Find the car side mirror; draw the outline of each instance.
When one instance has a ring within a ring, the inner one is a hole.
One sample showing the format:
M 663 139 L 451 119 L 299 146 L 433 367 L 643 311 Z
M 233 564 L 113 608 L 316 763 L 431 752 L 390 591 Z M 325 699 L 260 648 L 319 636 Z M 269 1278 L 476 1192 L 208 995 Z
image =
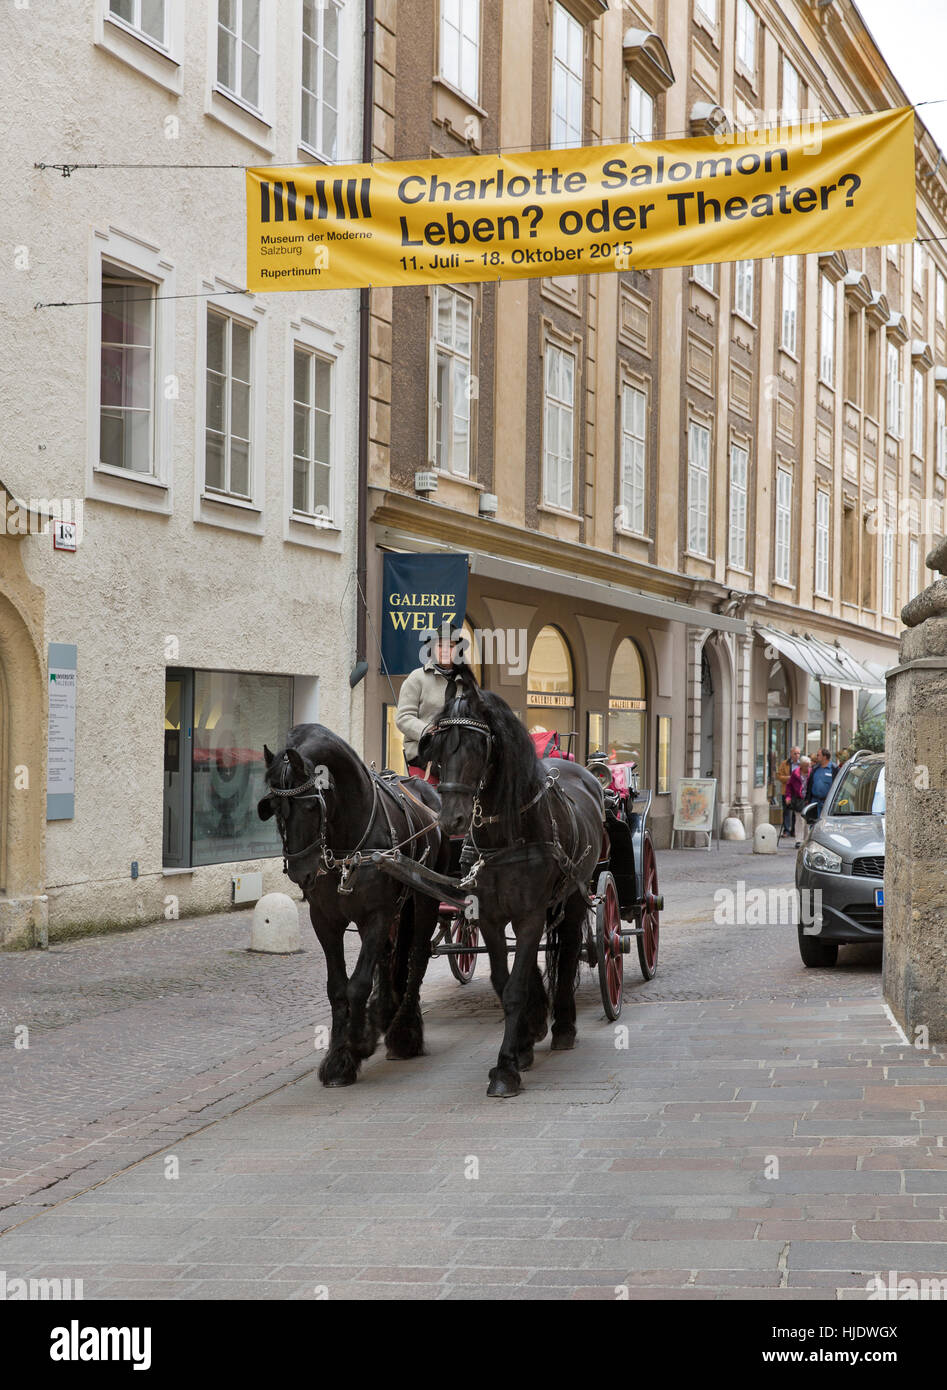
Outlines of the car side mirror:
M 811 825 L 815 824 L 819 817 L 819 809 L 818 804 L 813 802 L 806 806 L 803 811 L 804 820 L 807 824 Z

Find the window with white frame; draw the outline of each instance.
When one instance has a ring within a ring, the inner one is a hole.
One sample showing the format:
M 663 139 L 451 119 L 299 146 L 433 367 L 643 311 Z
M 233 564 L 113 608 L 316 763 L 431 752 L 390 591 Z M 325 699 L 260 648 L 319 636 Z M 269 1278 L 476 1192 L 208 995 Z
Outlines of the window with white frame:
M 736 311 L 748 320 L 752 320 L 754 300 L 754 262 L 750 260 L 738 260 L 735 266 L 735 297 L 734 301 Z
M 923 457 L 926 424 L 924 375 L 916 366 L 912 372 L 912 449 L 914 454 Z
M 787 584 L 791 583 L 792 490 L 792 475 L 788 470 L 779 468 L 776 475 L 776 499 L 774 573 L 777 581 Z
M 816 497 L 815 569 L 815 592 L 819 595 L 828 597 L 830 593 L 829 586 L 830 511 L 830 495 L 826 490 L 818 489 Z
M 916 242 L 912 249 L 912 270 L 914 291 L 919 294 L 923 294 L 925 259 L 924 248 Z
M 936 273 L 936 315 L 938 322 L 943 323 L 947 320 L 947 279 L 941 270 L 937 268 Z
M 710 430 L 695 421 L 690 421 L 688 433 L 688 488 L 687 505 L 688 531 L 687 548 L 694 555 L 705 557 L 709 555 L 709 517 L 710 473 Z
M 800 266 L 800 257 L 796 255 L 783 257 L 782 272 L 782 298 L 781 347 L 794 355 L 797 349 L 797 324 Z
M 155 342 L 155 284 L 121 269 L 103 265 L 101 300 L 100 415 L 100 463 L 106 466 L 139 474 L 154 474 Z
M 261 76 L 261 0 L 218 0 L 217 55 L 217 83 L 222 88 L 256 110 L 261 110 L 260 80 Z
M 732 442 L 730 452 L 728 560 L 730 566 L 743 570 L 747 567 L 747 494 L 748 450 L 744 447 Z
M 252 494 L 251 469 L 251 326 L 208 306 L 206 329 L 205 481 L 206 490 L 249 500 Z
M 654 139 L 654 127 L 655 101 L 653 96 L 648 92 L 633 78 L 628 79 L 628 139 L 633 143 L 639 139 L 646 142 Z
M 736 49 L 737 59 L 749 73 L 756 74 L 757 15 L 747 0 L 737 0 Z
M 644 391 L 625 383 L 622 388 L 621 491 L 622 523 L 626 529 L 643 534 L 645 529 L 646 471 L 646 414 L 647 398 Z
M 443 286 L 436 286 L 434 290 L 433 313 L 433 393 L 432 398 L 435 468 L 463 477 L 470 477 L 472 374 L 473 305 L 470 297 Z
M 911 537 L 909 541 L 909 598 L 915 597 L 920 591 L 920 555 L 919 542 L 917 538 Z
M 835 346 L 835 327 L 836 301 L 835 286 L 827 276 L 823 275 L 820 279 L 820 379 L 830 386 L 834 386 Z
M 938 390 L 936 397 L 936 472 L 941 476 L 947 476 L 947 398 Z
M 339 65 L 341 5 L 335 0 L 303 0 L 302 19 L 301 139 L 303 144 L 330 162 L 338 158 L 339 112 L 340 108 Z
M 293 346 L 293 482 L 292 505 L 294 514 L 332 520 L 332 361 L 298 343 Z
M 714 291 L 715 287 L 715 265 L 712 263 L 702 263 L 697 265 L 693 266 L 692 270 L 694 279 L 710 291 Z
M 479 100 L 479 54 L 480 0 L 440 0 L 440 77 L 475 102 Z
M 893 615 L 894 599 L 894 532 L 890 523 L 886 521 L 882 535 L 882 611 L 885 616 Z
M 904 414 L 903 385 L 900 368 L 900 351 L 893 342 L 889 342 L 887 353 L 886 427 L 889 433 L 899 439 L 903 437 L 903 418 Z
M 167 0 L 109 0 L 109 14 L 111 18 L 120 20 L 132 30 L 163 47 L 167 47 Z
M 582 144 L 584 34 L 582 26 L 562 4 L 555 0 L 553 20 L 553 52 L 551 108 L 551 142 L 554 147 Z
M 782 93 L 781 114 L 784 121 L 795 121 L 799 119 L 801 114 L 801 84 L 799 74 L 787 57 L 783 56 L 782 61 Z
M 545 504 L 571 511 L 573 499 L 574 412 L 575 390 L 575 359 L 572 353 L 552 343 L 547 343 L 545 351 L 544 378 L 543 500 Z
M 695 0 L 695 7 L 696 11 L 702 14 L 710 23 L 715 25 L 717 21 L 717 0 Z

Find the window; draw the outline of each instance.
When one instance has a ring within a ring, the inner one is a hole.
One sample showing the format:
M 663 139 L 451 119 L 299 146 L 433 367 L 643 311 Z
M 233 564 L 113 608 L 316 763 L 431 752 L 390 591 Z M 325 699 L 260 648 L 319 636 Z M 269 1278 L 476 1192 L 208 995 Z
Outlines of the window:
M 909 599 L 915 597 L 920 591 L 920 566 L 919 543 L 917 538 L 911 537 L 909 541 Z
M 645 532 L 646 444 L 646 412 L 647 400 L 645 392 L 626 384 L 622 389 L 621 493 L 622 521 L 625 528 L 641 534 Z
M 925 253 L 923 247 L 915 243 L 912 249 L 912 264 L 913 288 L 915 293 L 923 295 L 924 283 Z
M 880 362 L 880 336 L 878 327 L 872 324 L 868 328 L 865 351 L 865 408 L 868 415 L 877 420 Z
M 434 292 L 434 390 L 433 394 L 434 464 L 437 469 L 464 477 L 470 477 L 471 425 L 471 374 L 473 305 L 470 297 L 438 285 Z
M 217 79 L 218 85 L 256 110 L 260 109 L 261 9 L 260 0 L 218 0 L 217 63 Z
M 440 76 L 475 102 L 479 99 L 479 0 L 440 0 Z
M 843 506 L 842 521 L 842 602 L 857 605 L 858 597 L 858 518 L 854 505 Z
M 166 0 L 109 0 L 109 17 L 121 20 L 130 28 L 163 47 L 167 47 L 166 22 Z
M 835 326 L 835 288 L 829 277 L 822 275 L 820 282 L 820 377 L 827 385 L 834 386 Z
M 737 0 L 736 55 L 738 60 L 748 72 L 755 75 L 756 61 L 757 17 L 748 0 Z
M 782 63 L 782 95 L 781 114 L 784 120 L 790 122 L 799 120 L 801 113 L 800 101 L 801 97 L 801 85 L 798 73 L 787 57 L 783 56 Z
M 938 390 L 936 397 L 936 420 L 937 424 L 936 437 L 936 471 L 941 476 L 947 476 L 947 398 Z
M 895 343 L 888 342 L 887 365 L 886 424 L 887 431 L 897 438 L 903 438 L 903 416 L 904 412 L 903 395 L 903 384 L 900 374 L 900 353 Z
M 701 13 L 710 23 L 715 25 L 717 21 L 717 0 L 695 0 L 695 5 L 697 12 Z
M 205 442 L 205 486 L 207 490 L 247 498 L 251 496 L 250 458 L 251 419 L 251 327 L 215 309 L 207 308 Z
M 794 255 L 783 258 L 782 277 L 782 310 L 781 347 L 794 355 L 797 349 L 797 322 L 800 256 Z
M 882 535 L 882 610 L 884 617 L 893 615 L 894 595 L 894 532 L 891 525 L 886 523 Z
M 710 437 L 709 429 L 693 421 L 689 424 L 688 439 L 688 532 L 687 549 L 695 555 L 704 557 L 709 556 Z
M 574 386 L 575 359 L 572 354 L 550 343 L 546 345 L 545 360 L 543 495 L 544 503 L 571 511 L 573 488 Z
M 943 323 L 947 320 L 947 279 L 941 271 L 937 268 L 936 273 L 936 315 L 938 322 Z
M 730 459 L 728 561 L 731 566 L 740 569 L 746 569 L 747 505 L 747 484 L 748 450 L 738 444 L 731 444 Z
M 558 732 L 563 743 L 575 726 L 575 704 L 573 663 L 567 643 L 558 629 L 550 625 L 542 628 L 532 646 L 528 662 L 526 702 L 527 708 L 527 725 L 530 732 L 551 731 Z
M 845 349 L 845 391 L 846 399 L 856 405 L 860 402 L 861 371 L 860 373 L 860 354 L 862 338 L 861 325 L 861 312 L 853 307 L 847 311 L 846 318 Z
M 294 348 L 293 427 L 293 512 L 331 520 L 331 439 L 332 415 L 332 362 L 298 344 Z
M 777 469 L 775 555 L 775 580 L 785 584 L 791 583 L 790 553 L 792 520 L 792 474 L 786 469 Z
M 830 496 L 828 492 L 821 489 L 817 491 L 816 504 L 815 573 L 815 593 L 828 597 L 830 593 L 829 586 L 830 507 Z
M 102 280 L 100 386 L 100 463 L 139 474 L 152 474 L 154 469 L 155 287 L 153 283 L 120 270 L 103 267 Z
M 735 275 L 735 310 L 748 320 L 752 320 L 753 312 L 754 288 L 754 262 L 750 260 L 741 260 L 736 262 Z
M 715 265 L 712 263 L 704 263 L 693 266 L 693 275 L 695 280 L 709 290 L 714 292 L 715 286 Z
M 553 146 L 582 145 L 583 73 L 584 35 L 581 24 L 557 1 L 554 5 L 551 122 L 551 141 Z
M 924 451 L 925 429 L 925 404 L 924 377 L 920 369 L 914 368 L 912 374 L 912 449 L 914 454 L 923 457 Z
M 301 135 L 302 143 L 329 161 L 338 158 L 339 104 L 339 69 L 340 5 L 333 0 L 304 0 L 302 18 Z
M 654 122 L 655 104 L 654 97 L 649 93 L 633 78 L 629 78 L 628 88 L 629 96 L 629 123 L 628 135 L 631 142 L 638 140 L 651 141 L 654 137 Z
M 646 766 L 645 746 L 647 715 L 647 705 L 644 667 L 637 646 L 629 637 L 620 642 L 612 664 L 609 682 L 608 746 L 610 755 L 618 762 L 637 760 L 641 769 Z

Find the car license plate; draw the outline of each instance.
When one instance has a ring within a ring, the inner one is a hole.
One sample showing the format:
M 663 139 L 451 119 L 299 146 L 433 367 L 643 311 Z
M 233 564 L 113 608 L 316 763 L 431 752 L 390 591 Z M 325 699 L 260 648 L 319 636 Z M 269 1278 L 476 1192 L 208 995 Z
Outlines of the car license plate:
M 878 908 L 884 908 L 884 888 L 879 888 L 874 891 L 875 906 Z

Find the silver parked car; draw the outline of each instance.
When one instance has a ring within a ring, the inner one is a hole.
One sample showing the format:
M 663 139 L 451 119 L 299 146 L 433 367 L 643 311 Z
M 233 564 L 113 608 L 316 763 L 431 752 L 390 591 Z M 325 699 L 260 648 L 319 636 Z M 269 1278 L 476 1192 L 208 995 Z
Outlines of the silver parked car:
M 795 881 L 799 896 L 799 948 L 804 965 L 811 967 L 836 965 L 839 944 L 882 942 L 884 908 L 883 887 L 885 852 L 885 774 L 883 754 L 859 752 L 839 769 L 819 816 L 816 805 L 807 806 L 804 816 L 812 828 L 797 855 Z

